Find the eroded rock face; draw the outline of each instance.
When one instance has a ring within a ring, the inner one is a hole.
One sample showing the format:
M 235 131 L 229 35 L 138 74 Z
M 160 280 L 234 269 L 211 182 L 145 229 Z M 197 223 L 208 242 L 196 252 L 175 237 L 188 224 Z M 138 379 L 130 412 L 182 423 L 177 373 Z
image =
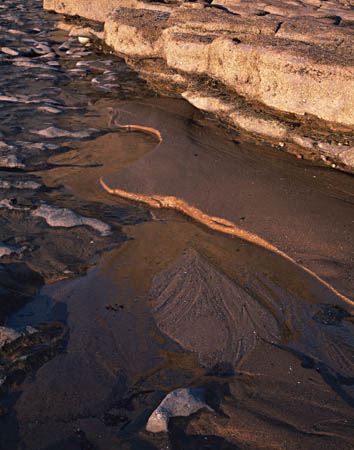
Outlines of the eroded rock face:
M 240 0 L 214 0 L 210 3 L 194 2 L 155 3 L 134 0 L 108 1 L 44 0 L 44 8 L 71 15 L 77 14 L 86 18 L 104 22 L 106 43 L 123 56 L 150 81 L 159 87 L 166 85 L 199 108 L 217 115 L 237 128 L 278 143 L 282 149 L 286 145 L 299 146 L 317 154 L 332 164 L 338 162 L 349 168 L 353 166 L 353 143 L 350 137 L 354 124 L 354 12 L 349 2 L 342 0 L 311 0 L 301 1 L 260 0 L 246 3 Z

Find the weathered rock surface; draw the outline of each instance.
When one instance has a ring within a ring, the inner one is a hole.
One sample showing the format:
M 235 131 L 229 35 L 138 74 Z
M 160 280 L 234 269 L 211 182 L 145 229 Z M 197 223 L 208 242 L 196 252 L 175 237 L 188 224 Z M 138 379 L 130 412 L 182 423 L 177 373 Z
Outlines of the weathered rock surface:
M 87 19 L 104 22 L 104 40 L 146 78 L 158 87 L 181 95 L 195 106 L 216 115 L 236 128 L 265 139 L 288 150 L 300 147 L 305 156 L 316 155 L 329 164 L 351 169 L 354 167 L 354 145 L 352 135 L 354 123 L 354 9 L 346 0 L 323 0 L 289 1 L 269 0 L 250 2 L 238 0 L 214 0 L 210 3 L 159 3 L 134 0 L 81 1 L 73 0 L 44 0 L 44 8 L 70 15 L 79 15 Z
M 186 417 L 204 408 L 213 411 L 205 402 L 205 391 L 201 388 L 191 387 L 189 388 L 184 388 L 178 389 L 169 393 L 151 415 L 146 426 L 147 431 L 154 432 L 168 432 L 168 423 L 170 418 L 176 416 L 182 416 Z

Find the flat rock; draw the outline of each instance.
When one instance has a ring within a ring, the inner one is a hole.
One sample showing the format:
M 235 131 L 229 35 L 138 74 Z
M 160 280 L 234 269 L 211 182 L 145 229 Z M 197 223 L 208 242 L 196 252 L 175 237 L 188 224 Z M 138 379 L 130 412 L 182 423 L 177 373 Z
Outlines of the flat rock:
M 44 0 L 44 8 L 71 15 L 76 15 L 103 22 L 105 27 L 105 41 L 152 80 L 161 78 L 163 72 L 176 91 L 182 88 L 172 82 L 180 74 L 183 87 L 192 85 L 195 95 L 200 91 L 200 83 L 194 81 L 207 77 L 215 83 L 219 83 L 218 92 L 225 94 L 226 90 L 254 105 L 256 112 L 260 109 L 271 111 L 276 117 L 281 112 L 290 113 L 302 118 L 308 115 L 314 116 L 327 123 L 353 128 L 354 124 L 354 73 L 354 12 L 347 2 L 338 0 L 330 3 L 314 0 L 285 2 L 278 0 L 260 1 L 246 3 L 240 0 L 214 0 L 210 3 L 192 3 L 188 2 L 172 4 L 138 1 L 121 1 L 117 10 L 115 1 Z M 249 130 L 250 121 L 244 121 L 238 126 L 254 133 L 254 123 Z M 258 134 L 262 134 L 262 123 Z M 150 64 L 153 59 L 157 64 Z
M 36 190 L 38 189 L 42 186 L 38 183 L 33 181 L 27 180 L 29 181 L 6 180 L 1 180 L 0 178 L 0 189 L 18 189 L 25 190 L 23 189 Z M 1 202 L 0 200 L 0 204 L 1 206 Z
M 49 106 L 41 106 L 37 108 L 38 111 L 45 112 L 52 114 L 58 114 L 62 112 L 60 109 Z
M 45 219 L 48 225 L 55 227 L 72 227 L 85 225 L 90 227 L 96 230 L 103 236 L 110 234 L 111 230 L 110 226 L 101 221 L 97 219 L 85 217 L 80 215 L 69 209 L 65 208 L 59 208 L 48 205 L 43 205 L 38 208 L 32 212 L 32 216 L 41 217 Z
M 72 131 L 60 129 L 56 127 L 52 126 L 48 127 L 48 128 L 40 130 L 32 130 L 31 132 L 47 138 L 60 138 L 64 137 L 79 138 L 77 139 L 83 138 L 87 138 L 91 136 L 98 131 L 95 129 L 91 129 L 79 131 Z
M 1 46 L 0 51 L 11 56 L 18 56 L 19 54 L 19 52 L 15 50 L 8 47 L 2 47 Z
M 189 388 L 183 388 L 175 390 L 169 393 L 151 415 L 146 426 L 147 431 L 154 432 L 168 432 L 168 423 L 171 417 L 180 416 L 188 416 L 204 408 L 208 409 L 210 411 L 214 411 L 205 403 L 205 389 L 194 387 Z

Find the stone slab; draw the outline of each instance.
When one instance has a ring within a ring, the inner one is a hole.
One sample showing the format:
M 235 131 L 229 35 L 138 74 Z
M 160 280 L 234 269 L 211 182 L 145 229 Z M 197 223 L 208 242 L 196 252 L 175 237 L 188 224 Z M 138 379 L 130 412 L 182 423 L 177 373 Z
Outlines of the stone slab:
M 237 0 L 214 0 L 210 3 L 180 2 L 162 3 L 133 0 L 44 0 L 44 8 L 70 15 L 79 15 L 88 19 L 104 22 L 104 38 L 106 43 L 157 86 L 166 85 L 176 94 L 181 95 L 196 106 L 211 98 L 204 110 L 213 113 L 237 128 L 281 145 L 286 141 L 328 157 L 330 164 L 341 164 L 352 169 L 352 157 L 354 118 L 354 11 L 350 2 L 343 0 L 309 0 L 301 1 L 259 0 L 252 2 Z M 225 97 L 228 103 L 235 106 L 228 116 L 225 112 Z M 302 124 L 311 121 L 311 129 L 302 130 Z M 323 148 L 332 146 L 330 151 L 320 151 L 319 142 Z M 336 146 L 345 146 L 344 151 Z M 214 89 L 207 89 L 207 83 Z

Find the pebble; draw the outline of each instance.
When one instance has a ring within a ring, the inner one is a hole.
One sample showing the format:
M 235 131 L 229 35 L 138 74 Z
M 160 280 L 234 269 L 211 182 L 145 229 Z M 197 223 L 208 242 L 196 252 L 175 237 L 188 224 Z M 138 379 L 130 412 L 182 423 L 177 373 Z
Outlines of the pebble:
M 76 64 L 77 67 L 82 66 L 89 66 L 91 62 L 89 61 L 78 61 Z
M 80 36 L 79 35 L 78 40 L 81 44 L 86 44 L 90 42 L 90 39 L 87 37 Z
M 18 56 L 19 54 L 19 52 L 10 48 L 6 47 L 1 47 L 1 49 L 0 49 L 3 53 L 13 56 Z
M 60 109 L 48 106 L 40 106 L 36 108 L 38 109 L 36 110 L 40 111 L 45 112 L 53 114 L 57 114 L 63 112 Z
M 46 63 L 50 66 L 60 66 L 60 63 L 57 61 L 49 61 Z
M 42 43 L 38 43 L 34 49 L 35 52 L 39 54 L 44 54 L 52 52 L 52 49 L 47 45 Z
M 9 102 L 18 102 L 21 100 L 17 99 L 19 98 L 14 96 L 0 95 L 0 101 Z
M 35 63 L 31 61 L 14 61 L 14 63 L 13 64 L 17 66 L 29 68 L 44 69 L 48 69 L 55 70 L 55 68 L 47 65 L 48 64 Z
M 58 80 L 58 77 L 57 76 L 53 74 L 43 73 L 44 74 L 39 74 L 38 77 L 39 79 Z
M 7 32 L 12 34 L 19 35 L 24 35 L 25 33 L 19 30 L 13 29 L 8 29 Z
M 46 53 L 40 56 L 39 58 L 42 59 L 52 59 L 56 58 L 56 54 L 52 52 L 48 53 Z

